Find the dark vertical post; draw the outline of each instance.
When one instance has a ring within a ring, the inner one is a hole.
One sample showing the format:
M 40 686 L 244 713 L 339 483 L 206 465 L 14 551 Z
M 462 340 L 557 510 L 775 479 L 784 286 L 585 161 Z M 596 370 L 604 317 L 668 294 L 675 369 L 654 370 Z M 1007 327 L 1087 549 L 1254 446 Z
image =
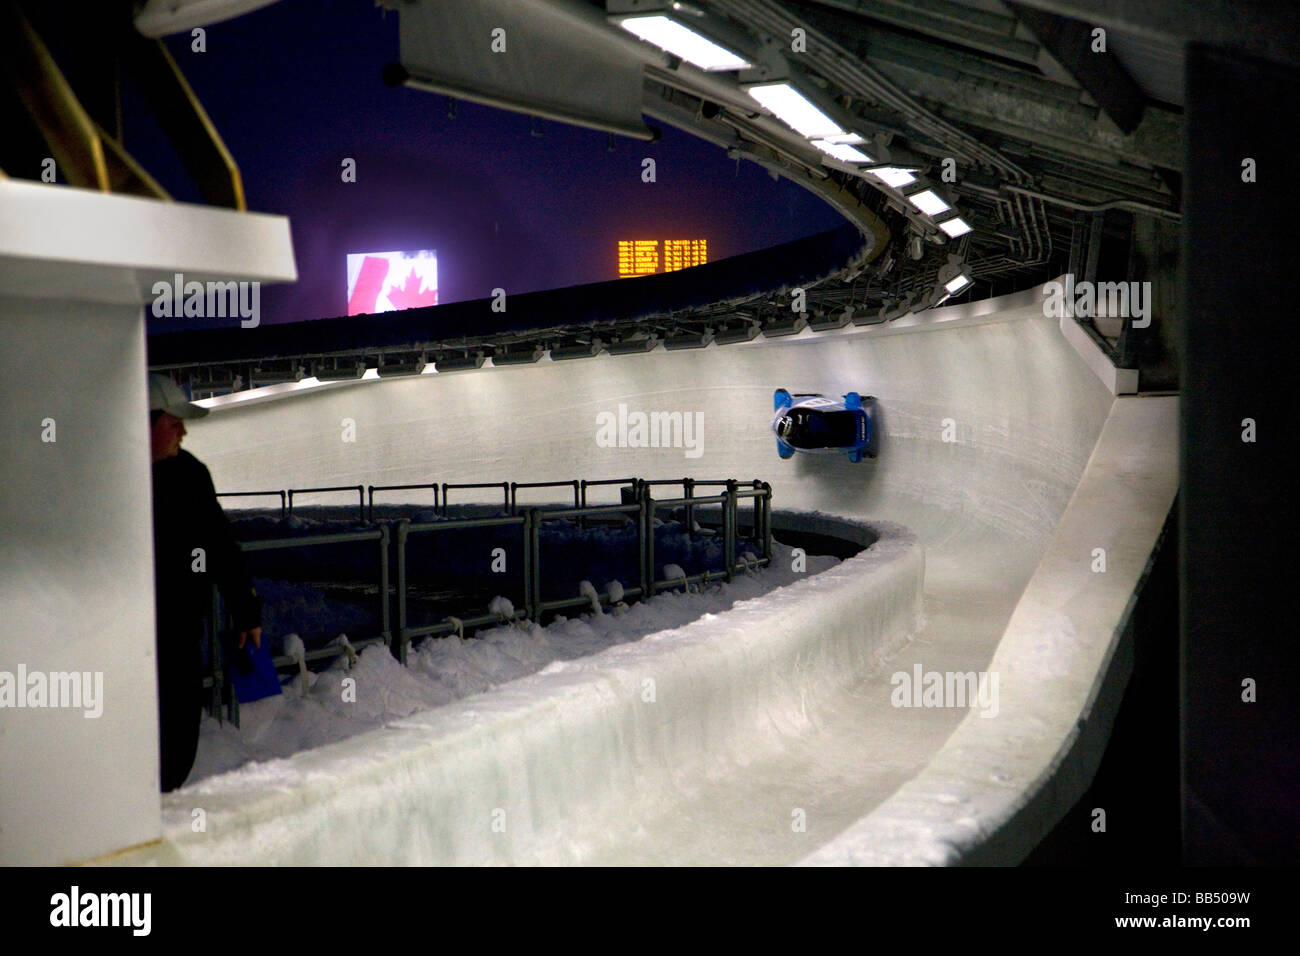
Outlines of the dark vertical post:
M 726 499 L 723 505 L 725 580 L 729 581 L 733 579 L 736 562 L 737 517 L 738 513 L 736 493 L 738 489 L 738 482 L 734 479 L 728 479 L 726 487 Z
M 531 508 L 526 511 L 525 519 L 526 549 L 528 556 L 526 560 L 526 603 L 529 618 L 536 623 L 541 624 L 541 597 L 540 568 L 541 561 L 540 552 L 540 509 Z
M 1296 637 L 1293 617 L 1296 479 L 1294 466 L 1297 340 L 1297 230 L 1300 219 L 1291 115 L 1281 108 L 1300 97 L 1300 70 L 1193 43 L 1188 49 L 1186 96 L 1187 149 L 1183 249 L 1185 282 L 1180 345 L 1181 381 L 1181 741 L 1183 862 L 1187 865 L 1288 864 L 1300 857 L 1300 772 L 1297 768 L 1296 716 L 1300 711 Z M 1242 181 L 1252 160 L 1256 182 Z
M 770 563 L 773 556 L 772 516 L 772 491 L 770 483 L 764 482 L 762 486 L 765 492 L 764 505 L 764 523 L 763 538 L 764 556 Z
M 638 492 L 638 501 L 641 506 L 639 517 L 643 531 L 642 536 L 641 575 L 642 601 L 654 597 L 656 577 L 654 563 L 654 511 L 650 485 L 639 481 L 636 487 Z
M 398 610 L 398 629 L 396 643 L 389 646 L 395 657 L 404 664 L 406 662 L 407 628 L 406 547 L 410 523 L 408 519 L 403 518 L 398 521 L 396 535 L 397 581 L 396 597 Z
M 393 644 L 391 628 L 389 586 L 390 571 L 389 564 L 390 536 L 389 526 L 385 524 L 380 527 L 379 547 L 380 551 L 380 602 L 382 635 L 386 645 L 391 649 Z
M 694 517 L 695 512 L 693 504 L 687 504 L 684 510 L 686 530 L 688 538 L 693 537 Z M 690 477 L 683 478 L 683 485 L 684 497 L 689 499 L 694 497 L 694 493 L 695 481 Z

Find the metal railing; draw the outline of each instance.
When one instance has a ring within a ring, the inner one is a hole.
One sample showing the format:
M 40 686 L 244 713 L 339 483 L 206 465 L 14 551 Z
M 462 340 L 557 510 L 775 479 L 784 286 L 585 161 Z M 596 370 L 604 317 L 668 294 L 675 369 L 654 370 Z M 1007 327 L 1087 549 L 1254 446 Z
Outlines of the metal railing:
M 513 618 L 540 621 L 544 614 L 591 604 L 590 595 L 545 600 L 542 593 L 541 531 L 543 523 L 615 516 L 629 518 L 636 527 L 637 577 L 635 586 L 624 585 L 624 597 L 645 599 L 670 588 L 733 578 L 736 572 L 771 563 L 771 485 L 760 481 L 673 479 L 646 480 L 632 478 L 561 482 L 444 484 L 426 483 L 369 487 L 372 518 L 374 491 L 433 488 L 436 507 L 446 516 L 448 489 L 502 488 L 506 514 L 498 517 L 442 518 L 424 523 L 399 518 L 393 532 L 386 523 L 367 530 L 241 542 L 243 552 L 258 552 L 377 540 L 381 627 L 379 633 L 350 642 L 354 648 L 382 642 L 405 664 L 412 641 L 423 637 L 451 634 L 504 620 L 494 611 L 461 617 L 448 614 L 435 623 L 410 626 L 409 603 L 408 546 L 413 536 L 498 527 L 517 527 L 521 531 L 523 608 L 514 612 Z M 658 510 L 684 508 L 688 535 L 694 529 L 696 508 L 714 506 L 721 510 L 723 545 L 722 566 L 684 577 L 660 578 L 656 573 L 654 522 Z M 237 725 L 238 704 L 221 667 L 220 628 L 211 628 L 213 669 L 203 683 L 212 690 L 210 708 L 216 714 L 223 703 Z M 531 507 L 516 515 L 518 488 L 572 487 L 576 506 L 560 508 Z M 752 560 L 738 560 L 739 503 L 747 498 L 754 501 L 752 532 L 761 554 Z M 588 488 L 613 485 L 631 487 L 630 501 L 604 505 L 587 505 Z M 363 485 L 287 490 L 288 514 L 292 514 L 293 494 L 357 490 L 364 521 L 365 502 Z M 346 647 L 332 645 L 305 653 L 305 661 L 329 659 L 349 652 Z M 683 496 L 658 500 L 651 495 L 654 486 L 682 485 Z M 274 659 L 277 669 L 299 665 L 297 658 L 281 656 Z M 694 494 L 699 487 L 723 487 L 723 492 L 705 497 Z M 223 621 L 214 587 L 213 621 Z M 390 567 L 396 566 L 396 585 L 390 595 Z M 596 593 L 601 603 L 611 603 L 609 591 Z
M 359 484 L 352 485 L 288 489 L 287 493 L 288 499 L 288 514 L 292 517 L 294 498 L 295 494 L 299 495 L 311 493 L 322 493 L 346 491 L 350 492 L 355 491 L 358 495 L 359 520 L 365 522 L 365 506 L 364 487 Z
M 573 491 L 573 507 L 580 507 L 583 503 L 580 496 L 580 484 L 578 480 L 570 481 L 530 482 L 510 482 L 509 489 L 508 511 L 512 514 L 517 513 L 517 491 L 521 488 L 571 487 Z
M 265 497 L 278 496 L 280 500 L 281 519 L 283 520 L 286 515 L 286 491 L 282 490 L 275 490 L 271 491 L 263 491 L 231 492 L 217 493 L 217 498 L 226 497 Z
M 448 505 L 448 491 L 453 490 L 484 489 L 489 488 L 501 488 L 503 495 L 503 507 L 507 514 L 510 510 L 511 499 L 510 494 L 510 486 L 508 482 L 468 483 L 444 483 L 442 485 L 442 514 L 446 516 Z
M 519 526 L 524 529 L 524 540 L 528 540 L 529 517 L 505 516 L 493 518 L 472 518 L 413 523 L 406 519 L 399 520 L 394 537 L 396 549 L 397 584 L 397 619 L 396 646 L 390 645 L 395 657 L 405 665 L 411 640 L 436 634 L 463 633 L 465 628 L 500 621 L 499 615 L 491 613 L 467 617 L 447 616 L 442 622 L 414 628 L 408 626 L 408 600 L 407 547 L 411 535 L 505 526 Z M 530 550 L 525 546 L 522 573 L 526 583 L 531 574 Z
M 369 519 L 373 523 L 374 495 L 376 491 L 426 489 L 432 489 L 434 493 L 433 507 L 437 511 L 439 499 L 439 484 L 435 483 L 426 483 L 368 486 L 368 497 Z
M 243 553 L 282 550 L 367 541 L 378 541 L 380 633 L 348 641 L 353 648 L 382 643 L 391 647 L 389 570 L 390 531 L 386 524 L 371 530 L 322 534 L 298 537 L 259 540 L 237 543 Z M 238 727 L 238 701 L 231 689 L 226 670 L 220 636 L 228 622 L 223 613 L 217 588 L 212 584 L 212 612 L 209 620 L 210 672 L 204 677 L 203 686 L 212 690 L 208 710 L 216 715 L 223 702 L 228 709 L 228 718 Z M 348 652 L 346 647 L 332 646 L 304 652 L 303 662 L 334 658 Z M 272 660 L 277 669 L 298 665 L 298 658 L 282 655 Z

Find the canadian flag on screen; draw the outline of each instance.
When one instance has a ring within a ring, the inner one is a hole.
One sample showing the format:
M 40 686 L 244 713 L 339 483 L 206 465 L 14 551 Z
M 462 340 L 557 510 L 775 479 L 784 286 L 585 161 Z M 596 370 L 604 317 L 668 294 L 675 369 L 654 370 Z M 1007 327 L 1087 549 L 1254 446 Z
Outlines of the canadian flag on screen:
M 391 252 L 347 254 L 348 315 L 383 312 L 437 304 L 437 258 L 433 249 L 414 252 Z

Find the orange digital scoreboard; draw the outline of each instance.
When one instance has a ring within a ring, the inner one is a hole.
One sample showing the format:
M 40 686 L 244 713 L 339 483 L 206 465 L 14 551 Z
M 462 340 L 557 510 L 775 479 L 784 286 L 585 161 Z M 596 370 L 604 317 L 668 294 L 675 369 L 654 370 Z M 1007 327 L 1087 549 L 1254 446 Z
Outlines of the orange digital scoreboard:
M 703 264 L 708 261 L 707 239 L 658 239 L 652 240 L 618 240 L 618 277 L 632 277 L 673 271 Z

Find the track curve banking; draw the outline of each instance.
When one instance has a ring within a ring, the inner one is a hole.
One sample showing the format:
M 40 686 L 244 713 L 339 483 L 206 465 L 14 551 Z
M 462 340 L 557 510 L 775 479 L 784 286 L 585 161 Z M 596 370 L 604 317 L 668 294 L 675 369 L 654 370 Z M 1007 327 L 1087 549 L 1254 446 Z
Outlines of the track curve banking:
M 765 720 L 699 697 L 697 715 L 663 712 L 682 735 L 727 720 L 727 758 L 665 767 L 673 752 L 641 744 L 668 735 L 628 717 L 609 748 L 624 751 L 614 771 L 588 754 L 588 771 L 654 787 L 654 799 L 603 814 L 565 808 L 566 790 L 546 777 L 545 766 L 571 766 L 561 752 L 585 747 L 568 711 L 620 693 L 616 678 L 590 697 L 554 704 L 548 719 L 530 697 L 529 726 L 487 728 L 486 723 L 519 720 L 525 691 L 504 687 L 470 701 L 460 734 L 479 735 L 480 760 L 499 760 L 495 786 L 457 795 L 449 766 L 435 790 L 440 814 L 455 821 L 441 836 L 403 837 L 407 820 L 382 807 L 385 785 L 346 780 L 362 753 L 388 747 L 384 735 L 420 735 L 419 721 L 296 758 L 315 790 L 247 811 L 223 848 L 185 838 L 195 788 L 211 803 L 256 806 L 240 788 L 268 788 L 268 779 L 217 779 L 163 798 L 167 838 L 152 857 L 183 861 L 316 861 L 667 863 L 950 862 L 963 854 L 937 820 L 887 831 L 901 844 L 886 851 L 871 844 L 871 815 L 921 779 L 962 722 L 979 719 L 965 709 L 892 707 L 890 674 L 899 672 L 987 670 L 1019 605 L 1056 549 L 1068 552 L 1062 575 L 1078 572 L 1069 555 L 1089 542 L 1061 540 L 1067 508 L 1089 507 L 1075 492 L 1103 462 L 1090 460 L 1120 405 L 1167 419 L 1174 399 L 1115 399 L 1030 294 L 926 314 L 927 321 L 701 350 L 652 353 L 321 387 L 270 400 L 226 406 L 193 427 L 186 446 L 208 464 L 221 491 L 337 484 L 680 476 L 758 478 L 771 482 L 778 511 L 824 513 L 855 526 L 900 526 L 890 571 L 878 556 L 847 562 L 822 603 L 835 607 L 784 622 L 808 648 L 792 668 L 825 669 L 814 688 L 761 686 L 737 663 L 733 674 L 750 695 L 804 693 L 802 720 L 780 720 L 776 702 Z M 837 395 L 852 390 L 877 396 L 879 457 L 856 465 L 840 458 L 779 460 L 769 426 L 772 390 L 777 387 Z M 629 411 L 703 413 L 701 449 L 601 447 L 596 440 L 599 413 Z M 1126 430 L 1109 441 L 1154 443 L 1109 480 L 1136 482 L 1167 510 L 1176 478 L 1162 428 Z M 287 800 L 294 800 L 299 828 L 339 834 L 333 814 L 361 817 L 348 849 L 306 851 L 279 832 Z M 834 675 L 827 635 L 881 628 L 855 673 Z M 975 846 L 1011 816 L 1005 808 L 961 809 L 962 794 L 941 801 Z M 495 802 L 528 807 L 526 832 L 494 844 L 462 833 L 484 827 Z M 713 667 L 689 649 L 700 632 L 685 628 L 650 643 L 661 653 Z M 1013 804 L 1030 802 L 1044 772 L 1025 766 L 1022 778 L 999 784 Z M 455 754 L 451 730 L 441 727 L 441 745 L 423 751 L 414 779 Z M 1053 665 L 1087 691 L 1099 673 L 1080 673 L 1070 645 Z M 1016 737 L 1018 692 L 1003 683 L 1003 740 Z M 1042 728 L 1048 764 L 1066 743 L 1047 722 Z M 1153 538 L 1126 558 L 1140 573 Z M 343 419 L 355 421 L 355 443 L 340 440 Z M 1108 641 L 1120 621 L 1093 620 Z M 619 800 L 617 787 L 603 779 L 603 800 Z M 1121 587 L 1125 564 L 1105 586 Z M 937 839 L 949 852 L 919 846 Z M 876 605 L 891 609 L 868 622 Z

